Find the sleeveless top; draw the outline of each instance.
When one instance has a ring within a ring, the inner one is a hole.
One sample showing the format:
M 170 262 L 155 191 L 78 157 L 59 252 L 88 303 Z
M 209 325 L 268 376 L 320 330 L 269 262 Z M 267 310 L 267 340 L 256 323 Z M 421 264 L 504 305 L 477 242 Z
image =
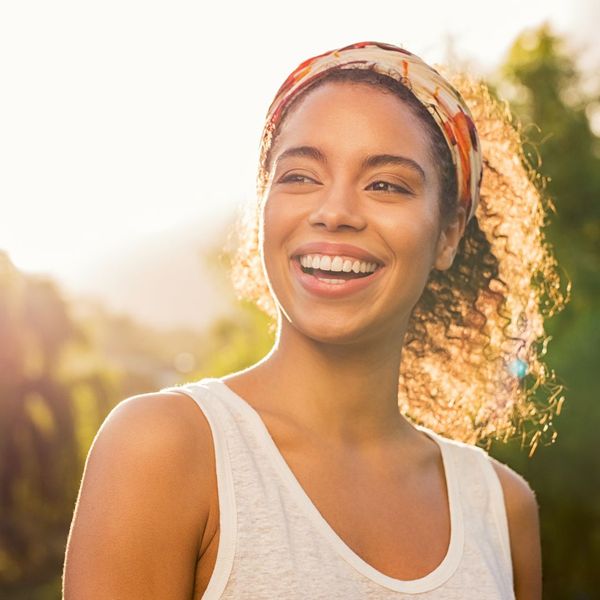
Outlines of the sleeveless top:
M 196 382 L 160 389 L 184 393 L 192 398 L 203 412 L 210 426 L 214 443 L 220 522 L 220 536 L 215 566 L 203 599 L 300 600 L 406 599 L 414 596 L 416 600 L 514 600 L 508 528 L 502 489 L 487 452 L 477 447 L 448 439 L 424 427 L 417 427 L 438 443 L 441 452 L 449 501 L 451 532 L 447 553 L 440 564 L 426 576 L 411 580 L 399 580 L 379 572 L 348 547 L 323 517 L 306 493 L 278 449 L 258 412 L 219 378 L 207 377 Z

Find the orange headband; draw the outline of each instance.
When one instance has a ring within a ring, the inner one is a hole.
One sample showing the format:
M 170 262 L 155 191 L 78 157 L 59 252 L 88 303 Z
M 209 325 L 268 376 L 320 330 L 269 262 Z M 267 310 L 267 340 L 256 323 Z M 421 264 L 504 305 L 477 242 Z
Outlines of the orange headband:
M 284 109 L 298 93 L 332 69 L 370 69 L 393 78 L 405 85 L 428 110 L 440 128 L 449 146 L 456 170 L 458 189 L 458 202 L 464 205 L 468 222 L 475 212 L 478 203 L 483 164 L 480 143 L 470 110 L 457 90 L 433 68 L 417 56 L 397 46 L 376 42 L 360 42 L 338 49 L 329 51 L 303 61 L 288 77 L 278 91 L 268 111 L 263 136 L 263 140 L 275 130 Z

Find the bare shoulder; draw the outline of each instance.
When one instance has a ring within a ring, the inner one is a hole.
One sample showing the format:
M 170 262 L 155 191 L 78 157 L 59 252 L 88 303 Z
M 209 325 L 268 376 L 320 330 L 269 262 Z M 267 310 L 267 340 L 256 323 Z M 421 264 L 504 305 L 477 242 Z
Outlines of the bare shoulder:
M 192 398 L 181 392 L 156 392 L 136 395 L 123 400 L 112 409 L 99 430 L 97 437 L 105 427 L 116 429 L 122 426 L 128 428 L 133 426 L 139 436 L 146 439 L 150 437 L 153 442 L 172 443 L 180 444 L 183 451 L 185 445 L 189 451 L 206 450 L 212 448 L 210 428 L 206 419 Z
M 523 517 L 529 517 L 538 512 L 538 505 L 535 493 L 525 478 L 503 463 L 490 456 L 490 459 L 502 486 L 508 511 L 518 518 Z
M 133 396 L 122 401 L 113 408 L 100 427 L 88 452 L 68 539 L 64 565 L 63 598 L 173 598 L 190 597 L 203 533 L 208 517 L 213 460 L 210 427 L 192 399 L 176 392 L 159 392 Z
M 514 575 L 514 586 L 517 600 L 537 600 L 541 598 L 542 579 L 541 554 L 539 519 L 539 509 L 536 496 L 529 484 L 522 476 L 509 467 L 490 456 L 490 459 L 500 481 L 503 492 L 509 529 L 510 543 Z
M 214 461 L 212 438 L 208 422 L 192 398 L 183 393 L 173 392 L 156 392 L 132 396 L 118 403 L 110 412 L 97 432 L 89 452 L 86 464 L 87 469 L 91 460 L 100 458 L 106 454 L 132 461 L 125 466 L 134 467 L 136 460 L 144 460 L 147 465 L 157 470 L 161 468 L 188 480 L 188 485 L 196 483 L 203 484 L 210 478 Z

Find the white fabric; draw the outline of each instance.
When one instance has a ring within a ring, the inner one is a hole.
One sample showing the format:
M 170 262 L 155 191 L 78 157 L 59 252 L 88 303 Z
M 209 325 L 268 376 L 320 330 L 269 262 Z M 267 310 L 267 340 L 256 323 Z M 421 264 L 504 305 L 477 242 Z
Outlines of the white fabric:
M 214 441 L 220 514 L 220 539 L 215 567 L 203 599 L 310 600 L 392 599 L 416 597 L 420 600 L 514 600 L 508 530 L 502 488 L 487 454 L 480 448 L 450 440 L 421 427 L 440 446 L 447 484 L 451 519 L 451 538 L 447 554 L 438 567 L 422 578 L 406 581 L 392 578 L 375 569 L 353 552 L 328 524 L 306 494 L 276 446 L 259 414 L 219 378 L 205 378 L 198 381 L 160 390 L 183 392 L 195 400 L 209 422 Z

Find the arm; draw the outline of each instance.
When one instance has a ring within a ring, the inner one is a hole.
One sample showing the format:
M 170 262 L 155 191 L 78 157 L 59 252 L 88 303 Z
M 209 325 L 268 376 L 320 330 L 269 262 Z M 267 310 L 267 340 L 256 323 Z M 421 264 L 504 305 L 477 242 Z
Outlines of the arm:
M 527 482 L 519 475 L 507 466 L 492 458 L 492 463 L 499 478 L 503 490 L 509 527 L 510 545 L 513 567 L 515 596 L 517 600 L 540 600 L 542 596 L 542 576 L 541 553 L 538 508 L 536 497 Z
M 160 393 L 135 396 L 123 401 L 112 410 L 98 431 L 88 454 L 66 548 L 63 578 L 63 600 L 97 600 L 110 598 L 114 600 L 144 599 L 179 600 L 192 597 L 195 569 L 208 516 L 210 467 L 212 444 L 208 425 L 190 399 L 183 401 L 180 394 Z

